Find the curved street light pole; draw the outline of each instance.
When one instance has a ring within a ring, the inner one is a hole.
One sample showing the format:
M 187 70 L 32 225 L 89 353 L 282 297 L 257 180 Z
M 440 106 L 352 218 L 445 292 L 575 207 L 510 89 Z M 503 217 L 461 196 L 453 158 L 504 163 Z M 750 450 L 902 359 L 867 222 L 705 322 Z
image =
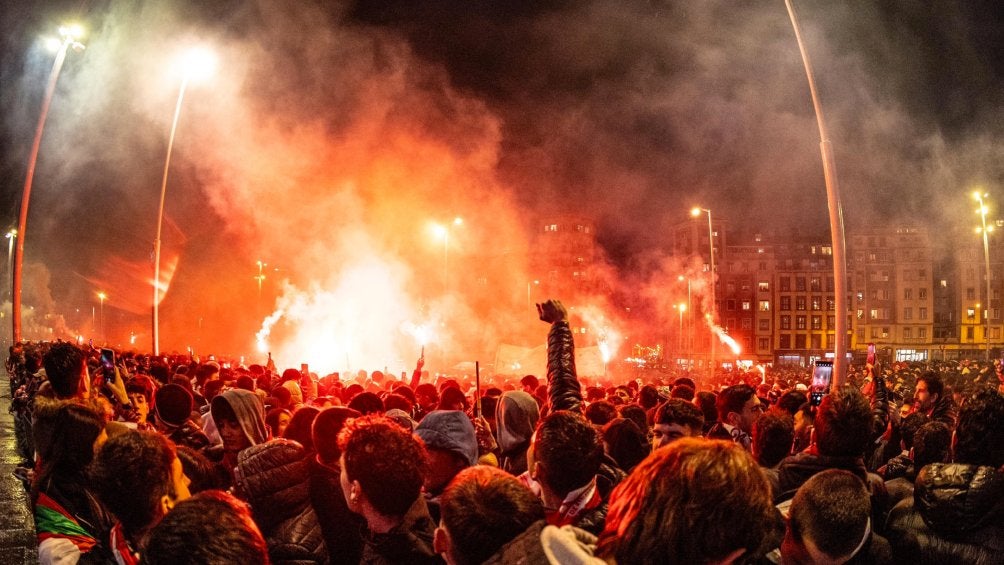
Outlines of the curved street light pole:
M 836 389 L 846 381 L 847 366 L 847 282 L 844 228 L 835 161 L 815 83 L 809 55 L 802 40 L 801 31 L 791 0 L 784 0 L 792 24 L 807 76 L 821 140 L 820 144 L 826 189 L 833 256 L 834 288 L 835 299 L 834 364 L 832 375 L 832 388 Z
M 65 58 L 68 49 L 72 48 L 77 51 L 84 50 L 84 45 L 76 40 L 79 31 L 71 27 L 63 27 L 59 30 L 63 39 L 55 57 L 46 89 L 33 143 L 30 151 L 17 228 L 12 280 L 12 342 L 17 343 L 22 338 L 21 304 L 24 244 L 26 232 L 26 225 L 31 191 L 38 154 L 48 112 Z

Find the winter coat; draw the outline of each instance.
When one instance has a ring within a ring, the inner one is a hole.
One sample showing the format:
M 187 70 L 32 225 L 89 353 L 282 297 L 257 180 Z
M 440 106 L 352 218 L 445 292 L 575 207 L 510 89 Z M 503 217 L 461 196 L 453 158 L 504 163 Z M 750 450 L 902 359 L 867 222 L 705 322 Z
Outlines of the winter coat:
M 538 521 L 505 545 L 482 565 L 546 565 L 550 564 L 571 565 L 605 565 L 606 562 L 593 556 L 596 544 L 596 537 L 591 534 L 573 526 L 556 527 L 547 525 L 544 521 Z
M 337 462 L 333 465 L 323 465 L 316 456 L 309 461 L 310 474 L 309 485 L 311 504 L 315 511 L 332 564 L 354 565 L 359 563 L 362 554 L 363 540 L 362 534 L 365 524 L 363 518 L 349 509 L 344 496 L 340 482 L 340 469 Z
M 917 565 L 943 563 L 1004 564 L 1004 472 L 990 467 L 961 464 L 936 463 L 924 467 L 919 473 L 915 484 L 914 497 L 902 501 L 890 513 L 887 528 L 887 535 L 898 561 Z
M 580 383 L 577 378 L 575 365 L 573 336 L 568 321 L 559 321 L 552 324 L 548 334 L 547 345 L 547 374 L 549 403 L 548 410 L 550 414 L 561 409 L 580 413 L 583 409 L 583 401 Z
M 310 503 L 308 462 L 304 459 L 305 451 L 299 443 L 285 439 L 277 439 L 242 450 L 239 454 L 235 476 L 236 486 L 241 496 L 250 504 L 253 517 L 267 543 L 272 564 L 295 563 L 329 563 L 328 554 L 316 513 Z
M 371 532 L 364 533 L 364 544 L 361 565 L 438 565 L 444 563 L 432 546 L 435 526 L 429 514 L 424 497 L 420 495 L 405 514 L 402 523 L 386 533 L 379 534 Z
M 816 474 L 828 469 L 839 469 L 848 471 L 859 477 L 868 487 L 871 494 L 873 524 L 884 524 L 889 507 L 887 490 L 880 476 L 867 471 L 863 457 L 843 457 L 818 455 L 814 445 L 811 449 L 783 459 L 777 469 L 778 483 L 779 487 L 775 495 L 775 501 L 780 502 L 791 497 L 798 488 Z

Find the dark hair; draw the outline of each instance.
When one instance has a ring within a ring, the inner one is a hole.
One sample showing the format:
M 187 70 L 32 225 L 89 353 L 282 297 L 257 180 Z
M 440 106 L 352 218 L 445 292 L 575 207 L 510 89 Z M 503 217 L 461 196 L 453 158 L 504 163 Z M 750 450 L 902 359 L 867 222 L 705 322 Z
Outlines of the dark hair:
M 794 439 L 794 422 L 793 417 L 783 410 L 770 410 L 760 416 L 754 424 L 752 432 L 752 453 L 758 464 L 766 468 L 772 468 L 790 454 Z
M 901 421 L 899 432 L 901 440 L 907 450 L 911 449 L 914 444 L 914 435 L 929 419 L 924 413 L 916 412 L 909 415 Z
M 544 508 L 539 498 L 516 478 L 497 468 L 486 466 L 475 466 L 461 471 L 450 483 L 443 492 L 440 503 L 442 524 L 449 533 L 454 556 L 461 565 L 474 565 L 484 562 L 506 544 L 525 531 L 533 524 L 545 518 Z
M 531 390 L 535 390 L 539 385 L 539 381 L 537 377 L 533 375 L 528 374 L 523 377 L 520 381 L 521 387 L 530 387 Z
M 288 409 L 292 403 L 292 392 L 281 384 L 274 387 L 271 391 L 271 395 L 276 399 L 277 403 L 276 408 L 284 409 Z
M 653 452 L 613 491 L 604 530 L 600 537 L 597 553 L 600 558 L 614 557 L 617 563 L 704 563 L 723 558 L 741 547 L 754 557 L 765 550 L 777 519 L 769 483 L 764 473 L 746 451 L 732 441 L 712 441 L 695 438 L 683 438 Z
M 653 420 L 654 424 L 661 424 L 668 425 L 677 424 L 690 427 L 695 431 L 701 431 L 705 422 L 703 413 L 695 406 L 691 403 L 679 398 L 671 398 L 657 407 Z
M 287 408 L 272 408 L 265 416 L 264 420 L 270 431 L 272 436 L 277 437 L 280 435 L 279 424 L 279 420 L 280 416 L 285 415 L 292 419 L 292 414 Z M 220 419 L 231 421 L 231 419 L 222 417 L 223 410 L 221 405 L 219 410 L 221 414 Z M 236 413 L 232 421 L 237 421 Z M 232 407 L 231 408 L 231 412 L 233 412 Z M 229 403 L 226 403 L 229 407 Z
M 318 408 L 310 406 L 303 406 L 294 413 L 282 437 L 295 441 L 301 444 L 307 452 L 314 452 L 314 447 L 312 436 L 312 426 L 315 419 L 320 411 Z
M 808 401 L 808 398 L 805 392 L 794 390 L 790 390 L 781 395 L 775 405 L 777 409 L 783 410 L 787 412 L 793 417 L 798 411 L 800 407 Z
M 871 439 L 872 423 L 872 415 L 868 401 L 862 393 L 850 385 L 845 385 L 825 396 L 818 408 L 814 423 L 817 447 L 821 455 L 859 457 L 863 455 Z
M 804 544 L 805 538 L 810 539 L 820 551 L 833 558 L 846 557 L 856 548 L 865 534 L 871 512 L 870 493 L 861 479 L 846 470 L 830 469 L 814 475 L 797 490 L 791 505 L 788 525 L 790 536 Z
M 33 480 L 31 492 L 34 501 L 41 492 L 47 492 L 56 483 L 63 490 L 83 490 L 88 483 L 86 473 L 94 457 L 94 444 L 105 427 L 104 419 L 98 411 L 88 406 L 72 401 L 37 401 L 35 409 L 32 431 L 39 462 L 37 472 Z
M 46 377 L 57 397 L 63 399 L 74 397 L 79 392 L 83 369 L 86 363 L 85 353 L 75 345 L 65 342 L 57 342 L 51 346 L 48 352 L 44 355 L 43 362 L 46 373 Z
M 955 432 L 954 461 L 958 463 L 989 466 L 998 468 L 1004 465 L 1004 396 L 994 390 L 986 389 L 968 398 L 964 403 L 960 411 Z
M 354 397 L 349 401 L 348 406 L 364 415 L 377 414 L 381 414 L 385 411 L 382 400 L 375 393 L 369 392 L 361 392 Z
M 398 424 L 383 416 L 365 416 L 347 421 L 340 433 L 338 441 L 344 460 L 344 469 L 349 481 L 358 481 L 366 498 L 377 512 L 386 516 L 403 516 L 421 493 L 425 471 L 426 455 L 424 447 L 414 435 L 402 429 Z
M 584 413 L 585 418 L 591 423 L 597 426 L 603 426 L 617 417 L 617 410 L 613 403 L 606 400 L 599 400 L 590 404 L 585 408 Z
M 932 395 L 937 394 L 939 399 L 944 397 L 945 387 L 944 383 L 939 374 L 934 371 L 927 371 L 917 378 L 918 383 L 923 380 L 927 385 L 928 392 Z
M 618 413 L 621 418 L 625 418 L 631 420 L 637 425 L 638 429 L 645 433 L 648 429 L 648 421 L 646 411 L 640 406 L 636 404 L 627 404 L 618 408 Z
M 468 408 L 469 404 L 466 397 L 460 389 L 456 386 L 448 386 L 442 390 L 438 407 L 439 410 L 452 410 L 457 409 L 453 406 L 460 403 L 462 411 Z
M 413 405 L 416 403 L 415 393 L 406 383 L 402 382 L 397 382 L 393 389 L 393 394 L 399 395 L 405 398 Z
M 398 409 L 404 411 L 405 413 L 412 414 L 414 407 L 414 403 L 403 395 L 402 395 L 395 392 L 387 395 L 383 400 L 385 410 L 388 411 L 394 409 Z
M 672 383 L 672 387 L 683 386 L 687 386 L 692 389 L 696 390 L 697 387 L 695 382 L 692 378 L 688 377 L 677 377 Z
M 217 380 L 207 381 L 203 386 L 203 396 L 209 403 L 214 398 L 220 394 L 225 385 L 223 380 L 215 379 Z
M 951 449 L 952 429 L 946 424 L 939 421 L 931 421 L 922 425 L 914 434 L 912 440 L 914 470 L 918 472 L 925 466 L 932 463 L 946 462 Z
M 704 415 L 705 426 L 707 427 L 718 421 L 717 397 L 714 393 L 707 391 L 699 391 L 695 397 L 695 403 Z
M 644 385 L 640 390 L 638 396 L 638 402 L 640 406 L 646 410 L 653 408 L 659 403 L 659 393 L 655 386 L 651 385 Z
M 685 384 L 681 384 L 673 387 L 670 394 L 670 397 L 684 400 L 690 402 L 695 398 L 695 389 Z
M 535 434 L 534 450 L 535 460 L 544 468 L 544 473 L 540 475 L 540 481 L 547 484 L 558 495 L 564 496 L 568 493 L 587 484 L 598 472 L 603 452 L 597 431 L 581 414 L 568 411 L 558 411 L 548 415 L 539 422 Z
M 221 466 L 213 463 L 201 452 L 185 445 L 176 445 L 177 457 L 181 462 L 184 473 L 190 481 L 189 488 L 190 493 L 195 494 L 199 492 L 210 490 L 221 490 L 226 489 L 229 482 Z
M 414 392 L 416 396 L 416 398 L 421 395 L 428 397 L 438 404 L 439 398 L 439 393 L 434 384 L 428 383 L 422 383 L 417 386 Z
M 730 412 L 738 413 L 742 413 L 744 407 L 747 402 L 756 395 L 755 389 L 749 385 L 743 384 L 738 384 L 726 388 L 719 393 L 716 401 L 716 405 L 719 421 L 724 422 Z
M 206 491 L 176 505 L 151 532 L 141 562 L 150 565 L 223 565 L 235 563 L 246 565 L 269 564 L 268 546 L 252 518 L 247 505 L 227 493 L 218 491 Z
M 176 457 L 175 445 L 158 433 L 131 430 L 109 439 L 100 451 L 91 469 L 92 482 L 100 500 L 120 521 L 127 536 L 132 537 L 153 525 L 159 515 L 161 498 L 166 495 L 175 496 L 172 475 L 172 464 Z
M 338 406 L 326 408 L 320 411 L 313 421 L 312 426 L 312 443 L 322 463 L 331 464 L 337 462 L 341 454 L 338 444 L 338 435 L 348 419 L 362 416 L 358 411 L 345 407 Z
M 235 384 L 236 388 L 247 390 L 253 392 L 255 391 L 255 383 L 254 378 L 249 375 L 241 375 L 236 379 Z
M 651 450 L 645 433 L 633 420 L 622 418 L 616 418 L 605 425 L 601 431 L 607 454 L 616 462 L 618 467 L 625 472 L 629 472 L 648 455 Z

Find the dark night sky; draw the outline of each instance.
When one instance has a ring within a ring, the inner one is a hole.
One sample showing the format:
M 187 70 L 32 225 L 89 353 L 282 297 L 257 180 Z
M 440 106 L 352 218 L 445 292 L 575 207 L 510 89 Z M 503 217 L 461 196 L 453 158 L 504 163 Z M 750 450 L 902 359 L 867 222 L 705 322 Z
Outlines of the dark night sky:
M 404 209 L 477 215 L 495 238 L 520 231 L 536 213 L 569 210 L 595 218 L 603 245 L 616 266 L 664 248 L 662 229 L 686 219 L 686 210 L 697 203 L 740 225 L 826 235 L 826 209 L 816 125 L 803 69 L 783 0 L 674 2 L 612 0 L 528 2 L 386 0 L 351 2 L 323 8 L 306 3 L 174 2 L 169 9 L 124 2 L 4 2 L 2 67 L 3 147 L 0 223 L 14 226 L 25 164 L 50 59 L 34 41 L 53 20 L 76 13 L 89 24 L 88 50 L 67 60 L 47 126 L 32 203 L 27 258 L 52 274 L 51 300 L 62 306 L 85 303 L 92 286 L 148 263 L 167 127 L 176 90 L 147 78 L 157 61 L 182 40 L 196 38 L 222 45 L 226 84 L 191 94 L 180 132 L 199 139 L 179 143 L 168 215 L 181 258 L 176 285 L 206 288 L 210 279 L 218 296 L 232 293 L 224 279 L 264 252 L 279 256 L 300 283 L 324 278 L 305 274 L 317 264 L 318 249 L 302 254 L 272 242 L 273 229 L 307 241 L 331 224 L 354 224 L 337 215 L 349 207 L 362 227 L 401 219 L 388 203 L 408 194 Z M 846 222 L 853 226 L 913 219 L 935 227 L 972 221 L 967 191 L 983 185 L 994 203 L 1004 195 L 1002 23 L 998 2 L 982 1 L 848 3 L 806 0 L 796 4 L 813 62 L 835 151 Z M 405 237 L 381 237 L 380 249 L 409 253 Z M 388 162 L 406 171 L 398 175 L 380 173 Z M 200 299 L 179 290 L 174 302 Z M 306 178 L 314 188 L 294 195 Z M 347 182 L 356 188 L 329 196 Z

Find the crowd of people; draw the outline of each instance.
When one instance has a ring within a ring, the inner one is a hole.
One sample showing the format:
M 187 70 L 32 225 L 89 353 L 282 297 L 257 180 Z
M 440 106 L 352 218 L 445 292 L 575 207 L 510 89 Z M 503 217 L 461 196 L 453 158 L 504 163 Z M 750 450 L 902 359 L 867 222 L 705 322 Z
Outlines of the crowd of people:
M 538 304 L 540 319 L 547 323 L 547 375 L 488 379 L 478 388 L 467 378 L 432 377 L 420 358 L 409 380 L 374 372 L 317 377 L 304 370 L 277 371 L 272 363 L 245 367 L 187 356 L 160 358 L 87 349 L 71 343 L 22 343 L 12 347 L 8 362 L 19 451 L 26 462 L 20 473 L 31 493 L 41 563 L 162 563 L 531 564 L 762 563 L 1004 563 L 1004 378 L 999 364 L 962 361 L 920 364 L 868 364 L 850 369 L 846 383 L 817 398 L 809 394 L 809 373 L 800 367 L 726 371 L 704 380 L 685 373 L 615 382 L 583 382 L 575 372 L 573 334 L 560 301 Z

